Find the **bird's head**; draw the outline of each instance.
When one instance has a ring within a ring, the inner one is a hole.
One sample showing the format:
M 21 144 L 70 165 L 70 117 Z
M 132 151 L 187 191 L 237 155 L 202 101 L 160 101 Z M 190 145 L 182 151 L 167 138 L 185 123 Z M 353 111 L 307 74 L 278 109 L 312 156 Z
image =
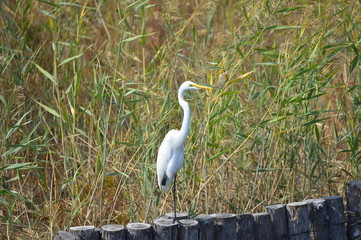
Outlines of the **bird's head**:
M 206 89 L 210 90 L 213 88 L 197 84 L 191 81 L 187 81 L 181 84 L 180 89 L 187 90 L 191 90 Z

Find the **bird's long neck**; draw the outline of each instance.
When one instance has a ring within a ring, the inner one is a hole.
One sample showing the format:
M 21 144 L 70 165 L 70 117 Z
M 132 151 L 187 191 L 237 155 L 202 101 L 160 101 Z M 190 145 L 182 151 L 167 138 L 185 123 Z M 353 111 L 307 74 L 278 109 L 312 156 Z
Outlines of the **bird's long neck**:
M 183 109 L 184 116 L 183 117 L 182 125 L 180 131 L 180 136 L 179 141 L 180 139 L 180 144 L 183 144 L 185 141 L 188 134 L 190 122 L 190 108 L 188 104 L 184 99 L 184 90 L 180 90 L 178 95 L 178 99 L 179 103 Z

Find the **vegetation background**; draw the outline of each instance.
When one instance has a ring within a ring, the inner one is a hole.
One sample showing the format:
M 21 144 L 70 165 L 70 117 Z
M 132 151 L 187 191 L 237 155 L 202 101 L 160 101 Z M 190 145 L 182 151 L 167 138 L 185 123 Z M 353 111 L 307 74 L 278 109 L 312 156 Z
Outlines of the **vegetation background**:
M 182 111 L 177 102 L 177 89 L 183 81 L 190 80 L 214 87 L 213 91 L 193 92 L 186 94 L 192 110 L 192 126 L 186 145 L 185 164 L 179 175 L 178 208 L 191 214 L 221 212 L 262 212 L 264 205 L 288 202 L 328 195 L 342 194 L 345 181 L 361 179 L 361 96 L 360 1 L 284 0 L 227 0 L 157 1 L 143 0 L 89 1 L 3 0 L 0 4 L 1 17 L 0 138 L 0 238 L 49 238 L 58 230 L 77 225 L 125 224 L 130 221 L 150 221 L 172 209 L 172 194 L 159 194 L 155 176 L 156 150 L 168 130 L 181 127 Z

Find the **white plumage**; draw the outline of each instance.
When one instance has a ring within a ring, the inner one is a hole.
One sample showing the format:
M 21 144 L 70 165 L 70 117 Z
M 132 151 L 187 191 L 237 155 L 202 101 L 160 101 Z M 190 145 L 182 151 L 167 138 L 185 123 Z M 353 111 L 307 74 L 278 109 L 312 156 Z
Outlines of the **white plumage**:
M 176 200 L 175 196 L 176 176 L 177 172 L 181 169 L 184 161 L 184 143 L 186 139 L 188 132 L 190 124 L 190 108 L 188 104 L 184 99 L 184 95 L 185 91 L 189 90 L 206 89 L 213 89 L 211 88 L 196 84 L 190 81 L 185 81 L 180 87 L 178 93 L 178 99 L 179 103 L 183 109 L 184 115 L 182 125 L 180 130 L 170 130 L 166 135 L 158 151 L 157 164 L 157 168 L 158 184 L 161 190 L 166 192 L 169 191 L 171 184 L 173 179 L 175 179 L 173 190 L 174 198 L 174 212 L 175 210 L 175 204 Z M 175 215 L 175 220 L 177 220 Z

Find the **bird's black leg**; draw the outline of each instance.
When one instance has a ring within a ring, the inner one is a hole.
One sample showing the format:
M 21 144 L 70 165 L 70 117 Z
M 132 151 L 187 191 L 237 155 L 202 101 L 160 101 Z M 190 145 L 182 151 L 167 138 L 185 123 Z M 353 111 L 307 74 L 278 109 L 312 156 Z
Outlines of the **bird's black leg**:
M 176 220 L 178 224 L 182 225 L 182 224 L 176 216 L 176 180 L 177 174 L 175 174 L 173 187 L 173 191 L 174 205 L 174 215 L 173 222 L 174 224 Z

